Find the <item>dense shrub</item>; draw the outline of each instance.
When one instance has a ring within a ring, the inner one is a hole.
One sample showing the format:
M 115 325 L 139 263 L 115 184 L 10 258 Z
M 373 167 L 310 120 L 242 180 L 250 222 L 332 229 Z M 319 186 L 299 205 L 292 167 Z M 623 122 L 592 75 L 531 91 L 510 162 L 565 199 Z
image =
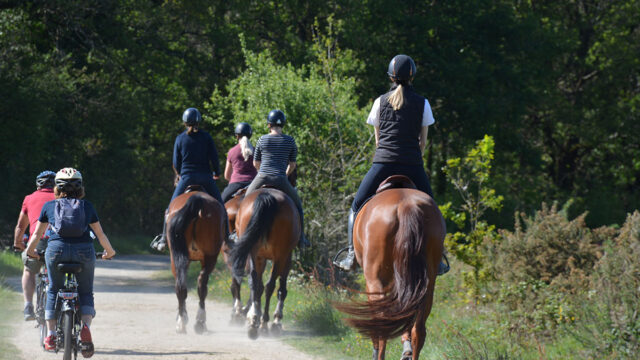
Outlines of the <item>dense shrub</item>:
M 589 283 L 588 277 L 600 255 L 600 243 L 607 233 L 604 229 L 594 231 L 588 228 L 584 221 L 586 213 L 573 220 L 568 220 L 563 212 L 559 212 L 555 205 L 550 207 L 543 204 L 542 209 L 531 218 L 516 214 L 515 232 L 502 231 L 503 240 L 495 245 L 491 252 L 495 276 L 499 283 L 498 300 L 508 310 L 501 321 L 513 331 L 522 335 L 534 330 L 542 335 L 552 335 L 558 325 L 576 320 L 571 296 L 586 291 Z
M 592 288 L 581 314 L 583 319 L 577 329 L 578 338 L 588 346 L 603 355 L 608 355 L 617 358 L 637 358 L 640 351 L 640 212 L 636 211 L 628 216 L 626 221 L 618 236 L 613 240 L 605 243 L 605 254 L 597 263 L 590 283 Z

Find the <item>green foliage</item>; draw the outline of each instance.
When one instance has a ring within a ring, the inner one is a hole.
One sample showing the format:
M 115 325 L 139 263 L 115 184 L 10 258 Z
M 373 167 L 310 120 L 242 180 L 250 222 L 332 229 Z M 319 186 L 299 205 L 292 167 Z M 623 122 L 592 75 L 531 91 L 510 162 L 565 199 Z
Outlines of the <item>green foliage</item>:
M 589 274 L 601 254 L 598 244 L 605 238 L 611 235 L 611 229 L 590 230 L 585 223 L 586 213 L 569 222 L 565 213 L 557 211 L 556 206 L 548 207 L 544 203 L 542 209 L 532 217 L 516 214 L 515 232 L 502 231 L 502 241 L 496 244 L 491 253 L 492 270 L 500 287 L 498 299 L 507 309 L 501 321 L 512 331 L 522 336 L 534 333 L 546 336 L 554 335 L 559 325 L 573 322 L 578 317 L 572 299 L 588 290 Z
M 590 279 L 590 290 L 584 302 L 585 306 L 580 307 L 582 320 L 574 332 L 581 341 L 599 355 L 613 354 L 617 358 L 635 359 L 640 351 L 640 315 L 638 311 L 640 307 L 640 252 L 640 212 L 636 211 L 628 216 L 625 223 L 617 237 L 605 243 L 605 255 L 601 257 L 595 267 L 595 272 Z
M 499 210 L 504 197 L 495 194 L 497 193 L 489 185 L 491 165 L 493 158 L 494 142 L 492 137 L 486 135 L 483 139 L 477 142 L 475 147 L 470 150 L 464 158 L 452 158 L 447 161 L 447 165 L 444 170 L 450 181 L 458 192 L 462 199 L 461 212 L 454 212 L 451 202 L 445 204 L 440 207 L 444 217 L 453 222 L 462 230 L 448 233 L 445 242 L 447 248 L 460 260 L 472 268 L 472 272 L 463 272 L 465 282 L 475 303 L 479 301 L 480 289 L 491 277 L 491 273 L 487 271 L 487 262 L 485 246 L 485 242 L 494 242 L 498 237 L 494 226 L 481 219 L 487 209 Z
M 342 235 L 346 225 L 344 214 L 349 207 L 349 200 L 366 170 L 366 162 L 372 150 L 372 132 L 367 136 L 364 121 L 366 110 L 358 107 L 355 95 L 355 80 L 348 76 L 350 67 L 357 66 L 349 52 L 343 54 L 334 41 L 318 36 L 316 46 L 317 62 L 297 68 L 290 64 L 277 64 L 268 51 L 257 54 L 244 48 L 244 52 L 247 69 L 237 78 L 231 81 L 225 90 L 226 96 L 219 90 L 214 91 L 210 100 L 205 106 L 208 114 L 205 119 L 215 126 L 222 126 L 231 122 L 246 122 L 252 125 L 255 135 L 254 139 L 266 133 L 266 116 L 271 109 L 282 109 L 288 118 L 284 132 L 294 137 L 298 146 L 298 190 L 301 195 L 305 209 L 306 233 L 320 254 L 320 259 L 329 257 L 328 253 L 343 243 Z
M 3 276 L 16 276 L 21 275 L 23 270 L 23 266 L 20 254 L 14 252 L 9 250 L 2 250 L 0 253 L 0 274 Z

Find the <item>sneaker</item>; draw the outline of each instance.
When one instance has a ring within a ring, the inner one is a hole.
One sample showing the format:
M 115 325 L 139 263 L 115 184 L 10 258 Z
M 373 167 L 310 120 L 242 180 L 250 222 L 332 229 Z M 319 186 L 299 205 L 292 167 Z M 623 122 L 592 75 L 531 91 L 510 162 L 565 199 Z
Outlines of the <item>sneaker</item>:
M 44 341 L 44 349 L 47 351 L 55 351 L 56 349 L 56 336 L 54 335 L 50 335 L 46 337 Z
M 30 321 L 35 320 L 35 315 L 34 308 L 32 304 L 27 304 L 25 307 L 23 312 L 25 321 Z
M 81 353 L 85 358 L 89 358 L 93 356 L 94 352 L 94 345 L 93 345 L 90 331 L 86 323 L 82 328 L 80 334 L 81 349 Z

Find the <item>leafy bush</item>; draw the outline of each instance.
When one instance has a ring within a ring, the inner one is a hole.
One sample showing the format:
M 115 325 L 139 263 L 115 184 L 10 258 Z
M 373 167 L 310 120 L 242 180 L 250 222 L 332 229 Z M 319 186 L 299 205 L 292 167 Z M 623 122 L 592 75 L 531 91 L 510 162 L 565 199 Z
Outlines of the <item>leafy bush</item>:
M 636 211 L 628 216 L 626 221 L 618 236 L 605 244 L 605 254 L 598 262 L 590 283 L 592 288 L 582 310 L 583 320 L 577 334 L 579 339 L 588 346 L 601 354 L 611 354 L 616 358 L 625 358 L 636 359 L 640 351 L 640 212 Z
M 568 220 L 563 212 L 559 212 L 555 206 L 549 207 L 543 204 L 542 209 L 532 217 L 516 214 L 515 232 L 501 231 L 503 241 L 492 250 L 493 267 L 496 278 L 501 285 L 498 298 L 507 309 L 502 320 L 507 327 L 518 334 L 523 335 L 532 330 L 544 335 L 552 335 L 560 324 L 575 321 L 576 316 L 571 296 L 586 292 L 589 282 L 588 277 L 601 254 L 599 243 L 609 232 L 604 229 L 593 231 L 587 227 L 584 221 L 586 213 L 573 220 Z

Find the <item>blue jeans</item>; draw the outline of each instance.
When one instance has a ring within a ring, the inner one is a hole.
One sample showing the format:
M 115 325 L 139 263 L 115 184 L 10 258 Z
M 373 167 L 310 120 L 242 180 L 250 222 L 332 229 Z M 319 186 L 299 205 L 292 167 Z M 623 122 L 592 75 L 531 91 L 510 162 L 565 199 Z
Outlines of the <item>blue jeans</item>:
M 184 192 L 189 185 L 199 185 L 203 186 L 206 192 L 210 195 L 216 199 L 222 204 L 224 203 L 215 182 L 212 177 L 212 173 L 188 173 L 180 176 L 180 179 L 174 191 L 171 201 Z
M 48 271 L 49 283 L 45 313 L 45 320 L 55 319 L 56 305 L 56 299 L 58 290 L 64 287 L 65 275 L 57 270 L 57 263 L 72 262 L 83 264 L 82 271 L 75 275 L 78 285 L 78 289 L 80 310 L 83 315 L 88 315 L 95 316 L 93 288 L 95 261 L 95 250 L 92 243 L 67 243 L 60 241 L 50 241 L 45 253 L 45 260 Z
M 422 165 L 411 165 L 388 163 L 373 163 L 370 169 L 363 179 L 354 198 L 352 205 L 352 210 L 356 213 L 369 197 L 373 196 L 379 185 L 388 177 L 394 175 L 404 175 L 410 178 L 415 184 L 418 190 L 422 191 L 433 197 L 429 180 Z

